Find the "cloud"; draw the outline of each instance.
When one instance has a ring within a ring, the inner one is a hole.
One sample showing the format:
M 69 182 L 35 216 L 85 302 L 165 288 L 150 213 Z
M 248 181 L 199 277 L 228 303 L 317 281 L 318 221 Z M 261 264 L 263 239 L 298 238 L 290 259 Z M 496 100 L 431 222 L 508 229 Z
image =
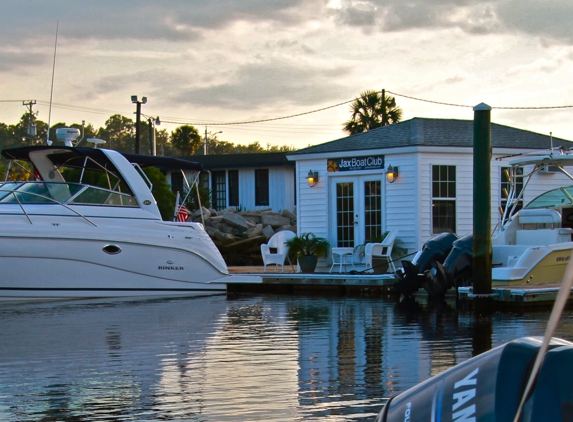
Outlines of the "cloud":
M 418 29 L 458 28 L 470 34 L 517 33 L 549 38 L 549 42 L 572 42 L 573 34 L 570 29 L 570 23 L 573 19 L 573 2 L 566 0 L 546 0 L 541 2 L 536 0 L 503 0 L 493 1 L 469 0 L 415 0 L 411 1 L 393 0 L 341 0 L 343 1 L 330 9 L 336 20 L 341 24 L 360 27 L 369 32 L 375 26 L 378 30 L 391 32 Z
M 56 22 L 59 22 L 62 36 L 81 39 L 86 39 L 96 37 L 100 39 L 118 39 L 187 41 L 197 39 L 205 29 L 216 30 L 238 21 L 256 22 L 261 21 L 272 21 L 290 24 L 299 24 L 301 18 L 300 14 L 304 0 L 275 0 L 271 2 L 264 0 L 212 0 L 193 1 L 183 0 L 158 1 L 154 0 L 101 0 L 90 2 L 79 2 L 75 0 L 60 0 L 56 2 L 39 2 L 31 0 L 2 0 L 2 13 L 0 17 L 0 32 L 5 40 L 19 40 L 37 37 L 44 37 L 55 33 Z
M 194 86 L 180 89 L 176 94 L 170 95 L 169 100 L 198 106 L 234 108 L 263 109 L 269 104 L 286 104 L 307 105 L 319 103 L 337 98 L 345 88 L 339 85 L 336 81 L 349 74 L 350 69 L 342 66 L 326 68 L 322 66 L 312 66 L 280 59 L 273 58 L 266 61 L 246 64 L 239 66 L 225 81 L 205 86 Z

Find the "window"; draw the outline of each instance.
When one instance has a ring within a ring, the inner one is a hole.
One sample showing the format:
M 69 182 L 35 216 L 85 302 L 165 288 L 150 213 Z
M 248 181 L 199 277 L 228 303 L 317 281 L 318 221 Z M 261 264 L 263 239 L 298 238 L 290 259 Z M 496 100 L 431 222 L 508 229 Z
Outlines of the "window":
M 364 193 L 365 197 L 364 201 L 365 205 L 365 213 L 364 217 L 365 221 L 365 238 L 367 242 L 381 237 L 382 233 L 382 204 L 381 185 L 381 181 L 370 181 L 364 182 Z
M 510 189 L 510 175 L 511 167 L 502 167 L 501 170 L 501 195 L 500 193 L 501 199 L 500 212 L 503 216 L 503 214 L 507 205 L 507 199 Z M 518 197 L 521 193 L 523 189 L 523 168 L 519 166 L 516 170 L 516 175 L 522 177 L 516 177 L 516 182 L 515 186 L 516 188 L 515 197 Z M 517 202 L 515 212 L 523 208 L 523 200 L 522 198 Z
M 213 171 L 212 174 L 212 181 L 214 201 L 214 208 L 217 210 L 222 210 L 227 207 L 226 202 L 226 176 L 225 171 Z
M 269 206 L 269 178 L 268 169 L 255 169 L 255 206 Z
M 179 172 L 175 172 L 171 173 L 171 189 L 174 193 L 178 192 L 181 194 L 185 193 L 184 192 L 183 187 L 183 175 Z
M 432 233 L 435 234 L 445 232 L 456 232 L 456 167 L 444 165 L 432 165 Z
M 239 174 L 238 170 L 229 170 L 228 173 L 229 198 L 229 206 L 239 206 Z

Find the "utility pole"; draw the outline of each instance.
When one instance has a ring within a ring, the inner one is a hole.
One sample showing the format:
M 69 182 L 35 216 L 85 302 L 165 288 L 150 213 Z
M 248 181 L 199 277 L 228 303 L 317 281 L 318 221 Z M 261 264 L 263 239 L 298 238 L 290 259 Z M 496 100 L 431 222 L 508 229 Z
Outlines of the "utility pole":
M 207 155 L 207 146 L 208 136 L 207 127 L 205 127 L 205 134 L 204 138 L 203 151 L 204 155 Z
M 207 130 L 207 127 L 205 127 L 205 131 L 203 149 L 204 155 L 207 155 L 207 143 L 209 138 L 209 134 Z M 218 131 L 210 136 L 214 137 L 218 134 L 223 133 L 222 131 Z
M 385 89 L 382 89 L 381 93 L 382 105 L 382 126 L 385 126 L 386 124 L 386 114 L 385 93 Z
M 155 122 L 152 117 L 148 117 L 149 132 L 150 142 L 151 155 L 154 156 L 158 155 L 157 154 L 156 147 L 156 136 L 155 127 L 156 125 L 160 125 L 161 121 L 160 121 L 159 117 L 156 117 Z
M 138 154 L 140 153 L 140 132 L 141 112 L 141 104 L 146 104 L 148 98 L 143 96 L 141 101 L 139 101 L 137 96 L 133 95 L 132 94 L 131 99 L 132 103 L 136 104 L 136 118 L 135 149 L 135 153 Z
M 35 118 L 35 116 L 38 114 L 33 112 L 33 106 L 36 105 L 36 100 L 31 100 L 33 101 L 25 102 L 23 100 L 23 106 L 27 107 L 28 113 L 28 120 L 27 135 L 31 138 L 35 137 L 37 133 L 36 131 Z

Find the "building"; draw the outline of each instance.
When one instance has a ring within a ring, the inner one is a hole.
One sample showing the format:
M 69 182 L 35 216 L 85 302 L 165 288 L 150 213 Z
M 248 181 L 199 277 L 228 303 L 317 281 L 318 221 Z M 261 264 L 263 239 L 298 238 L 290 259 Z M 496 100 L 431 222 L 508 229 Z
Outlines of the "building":
M 182 158 L 201 163 L 204 168 L 200 176 L 201 185 L 210 189 L 212 193 L 212 209 L 221 210 L 230 207 L 236 207 L 242 210 L 252 210 L 264 208 L 272 208 L 274 212 L 286 209 L 294 213 L 295 203 L 295 164 L 286 158 L 286 153 L 280 152 L 260 153 L 221 155 L 196 155 Z M 175 191 L 183 192 L 183 178 L 181 174 L 171 173 L 171 188 Z
M 454 232 L 461 236 L 473 231 L 473 120 L 414 118 L 409 120 L 289 153 L 288 158 L 296 163 L 298 233 L 310 232 L 329 240 L 332 246 L 355 247 L 391 229 L 398 229 L 398 244 L 410 253 L 419 250 L 427 240 L 436 234 L 446 231 Z M 496 160 L 501 157 L 557 147 L 570 148 L 573 144 L 569 141 L 502 125 L 491 124 L 491 135 L 493 152 L 491 164 L 492 206 L 491 210 L 493 226 L 500 221 L 500 207 L 504 206 L 503 189 L 508 186 L 503 172 L 509 160 Z M 528 202 L 539 194 L 568 180 L 565 175 L 549 171 L 536 177 L 525 192 L 524 203 Z M 318 271 L 328 269 L 329 259 L 319 261 Z M 387 181 L 391 170 L 395 180 Z

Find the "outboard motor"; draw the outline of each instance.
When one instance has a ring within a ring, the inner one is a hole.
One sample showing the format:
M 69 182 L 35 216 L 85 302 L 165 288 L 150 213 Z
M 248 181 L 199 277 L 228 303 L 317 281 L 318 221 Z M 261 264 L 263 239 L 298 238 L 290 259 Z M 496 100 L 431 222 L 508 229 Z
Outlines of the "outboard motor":
M 458 240 L 458 236 L 453 233 L 441 233 L 428 240 L 412 261 L 402 261 L 403 268 L 396 273 L 398 280 L 394 285 L 397 290 L 406 297 L 410 296 L 418 290 L 422 286 L 425 281 L 425 277 L 424 273 L 432 268 L 431 265 L 435 262 L 443 262 L 450 252 L 455 241 Z
M 460 286 L 465 285 L 472 275 L 473 255 L 473 234 L 470 233 L 455 241 L 449 254 L 442 264 L 437 261 L 433 264 L 428 274 L 424 288 L 431 297 L 443 299 L 447 290 L 455 286 Z
M 505 344 L 466 361 L 390 399 L 376 418 L 376 422 L 433 421 L 482 421 L 513 422 L 534 361 L 542 342 L 542 338 L 526 337 Z M 571 420 L 573 408 L 573 343 L 564 340 L 553 338 L 539 372 L 535 387 L 523 409 L 521 421 L 538 422 Z

